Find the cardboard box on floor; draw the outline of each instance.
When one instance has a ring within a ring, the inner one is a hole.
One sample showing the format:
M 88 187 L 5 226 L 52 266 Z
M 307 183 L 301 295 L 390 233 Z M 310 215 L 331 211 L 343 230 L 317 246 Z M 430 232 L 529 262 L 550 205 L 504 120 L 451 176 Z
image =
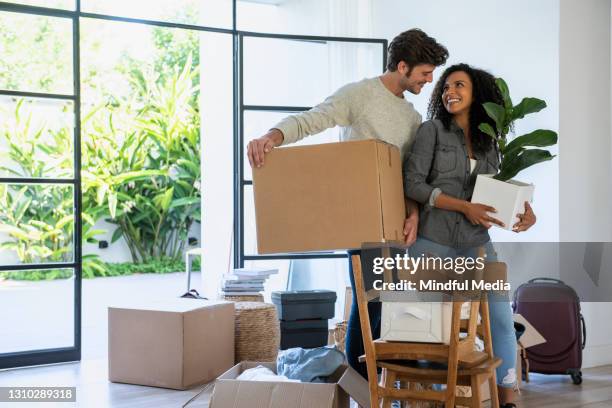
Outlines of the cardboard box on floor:
M 258 254 L 352 249 L 361 247 L 363 243 L 402 241 L 405 210 L 402 176 L 402 165 L 397 147 L 377 140 L 366 140 L 303 146 L 276 148 L 266 156 L 264 167 L 253 169 L 253 185 L 256 216 Z
M 370 408 L 368 383 L 355 370 L 343 365 L 332 377 L 336 381 L 332 383 L 308 383 L 253 381 L 244 381 L 235 379 L 245 370 L 261 365 L 266 367 L 276 372 L 276 363 L 243 362 L 238 364 L 220 376 L 216 380 L 210 403 L 210 408 L 312 408 L 349 408 L 351 396 L 362 408 Z
M 113 307 L 108 308 L 109 381 L 176 389 L 185 389 L 211 381 L 234 364 L 234 304 L 230 302 L 179 298 L 159 301 Z

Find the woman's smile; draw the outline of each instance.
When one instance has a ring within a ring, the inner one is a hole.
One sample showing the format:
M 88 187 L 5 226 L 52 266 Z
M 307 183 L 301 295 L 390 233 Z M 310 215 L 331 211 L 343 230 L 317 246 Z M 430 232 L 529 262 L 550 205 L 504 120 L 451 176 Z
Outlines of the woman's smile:
M 472 82 L 468 74 L 462 71 L 456 71 L 449 75 L 445 83 L 443 90 L 442 99 L 445 107 L 448 112 L 455 115 L 465 110 L 470 108 L 472 101 Z

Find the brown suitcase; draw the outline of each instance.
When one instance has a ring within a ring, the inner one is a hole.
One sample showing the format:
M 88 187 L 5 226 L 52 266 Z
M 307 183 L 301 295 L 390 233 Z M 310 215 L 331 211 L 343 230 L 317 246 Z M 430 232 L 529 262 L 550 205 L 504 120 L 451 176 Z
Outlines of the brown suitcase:
M 546 374 L 566 374 L 570 375 L 574 384 L 582 384 L 582 351 L 585 345 L 586 337 L 586 329 L 580 306 L 580 301 L 574 289 L 566 285 L 560 280 L 548 278 L 535 278 L 519 286 L 514 294 L 513 303 L 514 312 L 524 316 L 546 339 L 546 343 L 531 347 L 527 351 L 530 372 Z

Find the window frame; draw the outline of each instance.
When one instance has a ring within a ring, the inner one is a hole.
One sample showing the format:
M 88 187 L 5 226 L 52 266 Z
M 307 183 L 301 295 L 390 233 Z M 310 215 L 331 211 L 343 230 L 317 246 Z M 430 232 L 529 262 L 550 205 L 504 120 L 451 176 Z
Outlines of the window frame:
M 261 105 L 244 104 L 243 73 L 243 61 L 244 38 L 252 37 L 313 42 L 340 42 L 349 43 L 380 44 L 382 49 L 382 72 L 386 70 L 388 41 L 384 39 L 345 37 L 292 35 L 258 33 L 237 31 L 234 43 L 235 48 L 234 53 L 235 57 L 234 66 L 234 220 L 233 241 L 234 267 L 243 268 L 245 261 L 271 260 L 322 259 L 347 258 L 347 253 L 329 252 L 293 253 L 264 255 L 245 255 L 244 250 L 245 223 L 244 216 L 244 192 L 245 186 L 252 186 L 252 180 L 245 180 L 244 175 L 245 154 L 244 147 L 244 114 L 248 111 L 283 112 L 288 114 L 302 112 L 311 109 L 311 107 L 303 106 Z
M 311 107 L 294 106 L 245 105 L 243 95 L 243 41 L 245 37 L 257 37 L 303 41 L 369 43 L 380 44 L 382 49 L 382 72 L 386 65 L 387 39 L 277 34 L 237 30 L 237 0 L 232 0 L 232 28 L 222 28 L 160 21 L 86 12 L 81 11 L 81 0 L 75 0 L 75 9 L 71 10 L 19 4 L 0 1 L 0 12 L 10 12 L 31 15 L 67 19 L 72 20 L 72 48 L 73 90 L 72 94 L 59 94 L 39 92 L 29 92 L 0 89 L 0 96 L 9 96 L 42 99 L 68 100 L 73 103 L 75 116 L 73 136 L 73 177 L 69 179 L 49 178 L 45 179 L 31 178 L 0 177 L 0 183 L 67 185 L 73 186 L 74 205 L 73 262 L 6 265 L 0 265 L 0 272 L 30 270 L 43 270 L 57 268 L 69 268 L 74 270 L 74 346 L 70 347 L 26 351 L 0 354 L 0 369 L 73 361 L 81 360 L 82 254 L 82 223 L 81 154 L 81 90 L 80 67 L 80 22 L 82 18 L 95 19 L 226 34 L 232 36 L 233 68 L 233 177 L 234 183 L 233 212 L 234 218 L 233 261 L 234 267 L 243 267 L 245 260 L 334 258 L 346 258 L 346 253 L 302 253 L 267 255 L 244 255 L 244 186 L 252 185 L 252 181 L 244 180 L 243 167 L 245 159 L 243 125 L 245 111 L 299 112 L 307 110 Z

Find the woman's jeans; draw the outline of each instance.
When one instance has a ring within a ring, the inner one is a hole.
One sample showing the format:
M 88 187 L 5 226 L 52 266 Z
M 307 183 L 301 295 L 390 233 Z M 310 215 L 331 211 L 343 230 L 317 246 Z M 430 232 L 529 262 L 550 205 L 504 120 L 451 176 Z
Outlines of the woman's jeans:
M 501 294 L 490 292 L 488 297 L 491 322 L 492 341 L 494 354 L 502 359 L 502 364 L 496 369 L 498 384 L 503 387 L 513 388 L 516 384 L 516 363 L 517 347 L 511 307 L 509 301 Z M 367 378 L 365 364 L 358 362 L 358 357 L 364 353 L 363 342 L 356 298 L 352 265 L 349 257 L 349 269 L 351 284 L 353 291 L 353 301 L 347 329 L 346 344 L 346 352 L 349 365 L 358 371 L 363 377 Z M 419 236 L 417 240 L 409 249 L 410 256 L 417 257 L 421 255 L 441 257 L 469 257 L 476 258 L 478 254 L 478 247 L 463 249 L 457 249 L 436 243 Z M 381 302 L 369 302 L 368 307 L 374 339 L 380 335 Z M 486 259 L 489 263 L 497 261 L 497 255 L 492 245 L 490 241 L 485 246 Z M 359 254 L 359 251 L 351 251 L 348 255 Z

